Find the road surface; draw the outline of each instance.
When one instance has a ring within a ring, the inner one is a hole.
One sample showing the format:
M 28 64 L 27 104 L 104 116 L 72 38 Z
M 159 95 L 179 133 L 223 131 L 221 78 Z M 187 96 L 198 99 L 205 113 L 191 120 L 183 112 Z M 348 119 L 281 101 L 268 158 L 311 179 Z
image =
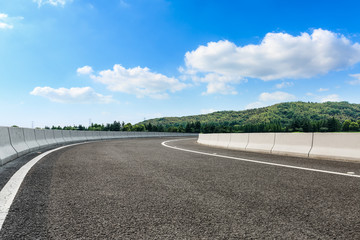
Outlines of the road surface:
M 89 143 L 65 148 L 50 154 L 42 159 L 29 171 L 18 192 L 0 233 L 0 239 L 360 239 L 360 178 L 351 176 L 360 175 L 360 163 L 316 160 L 251 153 L 212 148 L 196 144 L 196 139 L 191 139 L 168 142 L 167 145 L 197 151 L 189 152 L 165 147 L 161 143 L 168 139 L 153 138 L 149 139 L 127 139 Z M 0 177 L 5 176 L 9 171 L 0 170 Z M 217 155 L 234 157 L 233 159 L 218 157 Z M 350 175 L 337 175 L 336 173 L 349 173 Z M 200 152 L 210 153 L 214 155 L 205 155 Z M 244 160 L 254 160 L 259 162 L 249 162 Z M 311 169 L 325 171 L 318 172 Z

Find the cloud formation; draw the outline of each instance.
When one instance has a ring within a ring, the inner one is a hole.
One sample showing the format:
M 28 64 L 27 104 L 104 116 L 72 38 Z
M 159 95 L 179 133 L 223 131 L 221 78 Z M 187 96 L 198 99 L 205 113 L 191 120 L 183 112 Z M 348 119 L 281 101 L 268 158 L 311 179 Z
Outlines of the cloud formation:
M 289 87 L 291 87 L 295 84 L 292 82 L 283 82 L 279 84 L 275 84 L 277 85 L 275 86 L 277 89 L 281 89 Z
M 168 97 L 168 92 L 175 93 L 173 92 L 179 91 L 187 87 L 186 83 L 180 82 L 177 78 L 168 77 L 162 74 L 151 72 L 149 68 L 133 67 L 135 68 L 125 68 L 121 65 L 117 64 L 112 69 L 100 71 L 98 75 L 90 74 L 90 77 L 95 81 L 106 85 L 109 90 L 117 92 L 121 92 L 129 94 L 135 94 L 138 98 L 147 97 L 158 99 L 163 99 Z
M 202 109 L 200 110 L 200 114 L 207 114 L 219 111 L 214 109 L 209 108 L 211 109 Z
M 56 89 L 49 87 L 37 87 L 29 94 L 36 96 L 41 96 L 46 98 L 53 102 L 64 103 L 101 103 L 105 104 L 108 103 L 115 102 L 111 96 L 105 96 L 101 94 L 95 92 L 91 87 L 87 87 L 77 88 L 76 87 L 68 89 L 69 88 L 60 88 Z
M 237 92 L 234 87 L 233 84 L 239 83 L 243 81 L 247 81 L 247 80 L 237 76 L 229 76 L 221 75 L 213 73 L 209 73 L 203 77 L 196 77 L 198 78 L 193 77 L 193 81 L 207 83 L 207 91 L 202 93 L 204 95 L 216 93 L 219 93 L 225 95 L 231 94 L 233 95 L 237 94 Z
M 61 7 L 65 6 L 66 3 L 71 1 L 73 0 L 34 0 L 32 1 L 38 4 L 38 7 L 40 7 L 47 4 L 54 6 L 63 6 Z
M 1 13 L 0 14 L 0 29 L 12 29 L 13 27 L 13 25 L 9 23 L 8 24 L 8 19 L 9 19 L 7 14 Z
M 92 67 L 89 66 L 85 66 L 77 69 L 77 73 L 81 75 L 88 75 L 92 73 L 93 71 Z
M 330 94 L 332 95 L 328 95 L 321 98 L 320 102 L 337 102 L 341 101 L 340 97 L 338 96 L 340 95 L 334 94 Z
M 353 77 L 354 78 L 356 79 L 348 82 L 350 85 L 360 85 L 360 74 L 350 74 L 349 76 Z
M 265 92 L 260 94 L 258 98 L 258 101 L 256 102 L 251 103 L 246 106 L 245 109 L 249 109 L 263 107 L 278 103 L 288 101 L 294 100 L 297 98 L 293 95 L 285 92 L 279 91 L 278 91 L 271 93 Z
M 329 88 L 322 88 L 318 89 L 318 92 L 322 92 L 329 91 Z
M 257 78 L 266 81 L 280 79 L 289 79 L 308 78 L 333 71 L 345 69 L 359 62 L 360 62 L 360 44 L 352 42 L 344 36 L 333 32 L 321 29 L 316 29 L 310 34 L 306 33 L 302 33 L 298 36 L 293 36 L 286 33 L 268 33 L 258 46 L 253 44 L 242 46 L 238 46 L 231 42 L 226 40 L 222 40 L 217 42 L 210 42 L 205 46 L 199 46 L 196 50 L 185 53 L 185 73 L 194 77 L 205 76 L 204 79 L 209 74 L 228 79 L 225 83 L 221 80 L 217 81 L 213 80 L 208 82 L 214 86 L 218 82 L 223 84 L 220 89 L 220 93 L 225 88 L 239 82 L 239 79 L 250 78 Z

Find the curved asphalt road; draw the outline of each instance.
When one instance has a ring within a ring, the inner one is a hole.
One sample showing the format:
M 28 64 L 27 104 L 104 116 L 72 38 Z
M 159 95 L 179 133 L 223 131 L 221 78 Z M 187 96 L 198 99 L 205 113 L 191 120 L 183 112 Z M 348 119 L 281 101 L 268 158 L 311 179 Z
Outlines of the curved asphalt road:
M 176 150 L 162 146 L 163 139 L 125 139 L 111 141 L 91 143 L 65 148 L 46 156 L 31 169 L 21 186 L 0 233 L 0 239 L 360 239 L 360 178 L 300 170 L 220 158 Z M 197 145 L 194 139 L 170 142 L 169 145 L 206 152 L 276 163 L 341 172 L 353 172 L 360 176 L 360 163 L 351 163 L 331 161 L 324 161 L 240 152 Z

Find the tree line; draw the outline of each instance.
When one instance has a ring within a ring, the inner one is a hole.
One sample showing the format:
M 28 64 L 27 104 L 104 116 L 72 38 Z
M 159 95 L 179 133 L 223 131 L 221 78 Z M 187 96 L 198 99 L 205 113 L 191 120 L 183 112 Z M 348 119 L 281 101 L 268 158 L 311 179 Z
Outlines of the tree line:
M 142 123 L 133 125 L 130 123 L 115 121 L 113 123 L 103 124 L 99 124 L 93 123 L 88 127 L 80 125 L 76 126 L 67 126 L 61 127 L 59 126 L 45 127 L 45 129 L 77 130 L 90 131 L 137 131 L 160 132 L 170 132 L 193 133 L 240 133 L 263 132 L 346 132 L 351 131 L 353 132 L 360 131 L 360 120 L 355 121 L 348 119 L 342 122 L 334 117 L 320 120 L 311 120 L 308 118 L 299 118 L 293 119 L 289 124 L 283 123 L 279 120 L 275 120 L 269 122 L 241 124 L 237 121 L 213 122 L 209 122 L 201 123 L 200 121 L 171 124 L 152 124 L 149 122 L 145 124 Z

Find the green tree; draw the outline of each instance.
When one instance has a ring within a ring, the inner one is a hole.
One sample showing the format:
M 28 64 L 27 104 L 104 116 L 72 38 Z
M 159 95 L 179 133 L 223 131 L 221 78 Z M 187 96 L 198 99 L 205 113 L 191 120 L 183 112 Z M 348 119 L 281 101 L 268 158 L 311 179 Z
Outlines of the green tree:
M 142 124 L 137 124 L 133 126 L 133 131 L 145 131 L 145 126 Z
M 349 126 L 349 130 L 352 131 L 359 131 L 359 124 L 356 122 L 351 122 Z
M 125 130 L 123 131 L 132 131 L 132 124 L 130 123 L 126 123 L 128 124 L 125 124 L 123 129 Z
M 195 133 L 200 133 L 201 129 L 201 125 L 200 121 L 196 121 L 195 123 L 194 130 Z
M 349 131 L 350 130 L 350 126 L 351 122 L 350 120 L 346 120 L 343 122 L 342 129 L 344 131 Z
M 341 129 L 341 125 L 339 121 L 333 117 L 329 119 L 328 120 L 328 125 L 327 123 L 328 130 L 329 132 L 333 132 L 340 131 Z
M 191 133 L 193 129 L 191 128 L 191 124 L 189 121 L 186 125 L 185 130 L 186 133 Z

